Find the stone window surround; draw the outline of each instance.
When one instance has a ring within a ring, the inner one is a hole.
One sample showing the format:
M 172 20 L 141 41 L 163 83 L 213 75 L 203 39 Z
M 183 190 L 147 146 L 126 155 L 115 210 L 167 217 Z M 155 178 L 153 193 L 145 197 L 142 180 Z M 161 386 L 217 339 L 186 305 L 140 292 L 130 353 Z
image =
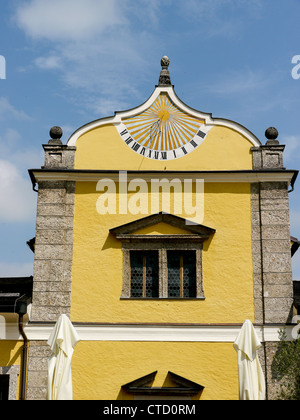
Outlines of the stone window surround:
M 194 235 L 190 235 L 187 242 L 187 236 L 185 236 L 185 241 L 180 241 L 178 237 L 173 239 L 168 236 L 168 240 L 164 239 L 161 235 L 157 235 L 150 236 L 145 240 L 135 239 L 133 234 L 130 242 L 123 242 L 122 246 L 123 256 L 123 285 L 121 299 L 145 300 L 166 299 L 172 300 L 177 299 L 181 300 L 185 299 L 189 300 L 194 299 L 205 299 L 203 287 L 202 264 L 202 255 L 203 243 L 196 240 L 195 239 Z M 159 255 L 159 298 L 132 298 L 130 295 L 130 285 L 131 281 L 130 270 L 130 251 L 134 250 L 139 250 L 143 251 L 148 250 L 157 250 Z M 196 251 L 196 297 L 192 298 L 168 298 L 168 291 L 167 260 L 167 251 L 174 250 L 186 251 L 191 250 Z
M 9 392 L 8 399 L 11 400 L 16 400 L 17 398 L 17 380 L 19 373 L 20 367 L 17 365 L 13 365 L 11 366 L 0 366 L 0 375 L 9 375 Z

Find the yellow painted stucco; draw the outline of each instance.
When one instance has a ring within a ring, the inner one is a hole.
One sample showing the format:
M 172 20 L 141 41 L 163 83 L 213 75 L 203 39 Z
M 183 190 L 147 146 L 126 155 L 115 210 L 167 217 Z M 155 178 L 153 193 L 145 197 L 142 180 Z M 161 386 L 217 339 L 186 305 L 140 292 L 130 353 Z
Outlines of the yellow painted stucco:
M 150 324 L 242 324 L 246 318 L 254 321 L 253 275 L 251 233 L 251 204 L 250 183 L 240 182 L 204 182 L 204 209 L 201 224 L 215 230 L 215 234 L 204 242 L 202 254 L 203 283 L 205 299 L 180 300 L 156 299 L 139 300 L 121 299 L 123 271 L 122 243 L 111 234 L 109 230 L 152 214 L 148 205 L 148 214 L 119 214 L 119 187 L 117 176 L 108 172 L 99 175 L 99 179 L 112 177 L 116 185 L 116 213 L 99 214 L 96 203 L 103 192 L 97 191 L 97 181 L 76 181 L 75 200 L 71 307 L 71 322 L 111 324 L 127 323 Z M 205 400 L 224 399 L 238 399 L 238 383 L 237 358 L 232 343 L 216 342 L 178 342 L 84 341 L 77 344 L 72 360 L 74 399 L 133 399 L 131 395 L 121 391 L 120 386 L 158 370 L 154 386 L 166 386 L 168 382 L 167 373 L 171 371 L 206 387 L 203 393 L 194 398 Z M 143 171 L 156 171 L 156 178 L 171 177 L 168 171 L 194 171 L 247 170 L 252 169 L 251 142 L 236 131 L 223 127 L 214 127 L 196 150 L 183 158 L 165 162 L 143 158 L 126 146 L 113 125 L 107 125 L 87 132 L 78 139 L 75 162 L 75 169 L 139 171 L 137 177 L 143 179 Z M 153 226 L 137 230 L 133 234 L 156 235 L 185 234 L 189 231 L 163 223 L 159 223 Z M 145 177 L 148 184 L 149 204 L 151 189 L 149 177 Z M 178 216 L 189 219 L 184 209 Z M 132 192 L 128 194 L 128 201 L 136 193 Z M 175 198 L 172 191 L 171 201 Z
M 195 170 L 199 171 L 204 170 L 231 170 L 252 169 L 252 155 L 250 150 L 253 145 L 244 136 L 230 128 L 216 126 L 211 129 L 203 143 L 191 153 L 184 157 L 168 161 L 156 161 L 152 159 L 145 158 L 136 153 L 127 146 L 121 138 L 115 127 L 111 124 L 96 128 L 84 134 L 78 139 L 76 144 L 75 169 L 123 170 L 160 170 L 164 171 L 173 170 Z
M 121 242 L 109 233 L 110 229 L 143 217 L 143 215 L 117 214 L 98 215 L 96 208 L 96 203 L 100 193 L 96 191 L 96 182 L 78 182 L 76 186 L 75 203 L 73 259 L 71 315 L 72 321 L 93 322 L 153 322 L 206 323 L 242 323 L 246 318 L 254 320 L 254 308 L 252 271 L 250 185 L 242 183 L 206 183 L 204 190 L 204 225 L 217 230 L 212 238 L 204 242 L 203 251 L 203 281 L 205 296 L 205 301 L 152 300 L 140 301 L 121 300 L 123 259 L 122 258 Z M 154 226 L 153 231 L 161 230 L 163 226 Z M 172 230 L 169 226 L 167 230 L 170 234 Z M 179 233 L 176 229 L 173 233 Z
M 72 361 L 73 389 L 75 400 L 98 400 L 133 399 L 132 395 L 121 390 L 121 386 L 155 371 L 158 371 L 152 386 L 158 387 L 165 386 L 173 386 L 167 375 L 169 371 L 173 372 L 205 387 L 201 395 L 197 395 L 191 399 L 212 400 L 238 400 L 238 385 L 237 356 L 232 343 L 188 343 L 140 342 L 90 342 L 79 342 L 75 349 Z
M 18 341 L 4 340 L 0 340 L 0 366 L 20 365 L 21 361 L 21 350 L 24 342 Z
M 168 224 L 162 222 L 160 223 L 155 224 L 157 225 L 147 227 L 147 228 L 140 229 L 134 232 L 133 231 L 133 235 L 170 235 L 170 234 L 174 235 L 178 235 L 182 234 L 182 235 L 186 234 L 190 234 L 191 233 L 187 230 L 182 229 L 178 227 L 168 225 Z

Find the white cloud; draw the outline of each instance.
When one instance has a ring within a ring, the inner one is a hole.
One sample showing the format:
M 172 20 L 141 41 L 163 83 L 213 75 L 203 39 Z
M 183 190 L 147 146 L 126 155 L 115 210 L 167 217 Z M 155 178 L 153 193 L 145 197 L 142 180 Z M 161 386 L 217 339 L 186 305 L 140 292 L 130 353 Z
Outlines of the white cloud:
M 39 167 L 43 164 L 44 158 L 42 149 L 33 149 L 25 145 L 22 137 L 20 133 L 14 128 L 7 127 L 7 129 L 3 129 L 0 135 L 0 141 L 1 159 L 9 162 L 18 169 L 18 171 L 23 173 L 27 175 L 27 169 L 30 167 Z
M 61 61 L 59 57 L 60 56 L 54 55 L 50 56 L 44 57 L 39 57 L 35 60 L 35 64 L 40 68 L 43 70 L 57 69 L 61 67 Z
M 18 131 L 14 128 L 8 128 L 0 133 L 0 148 L 1 152 L 0 165 L 0 222 L 25 222 L 34 220 L 36 209 L 36 193 L 33 192 L 31 182 L 28 174 L 27 169 L 31 167 L 40 167 L 43 163 L 43 154 L 41 150 L 37 150 L 24 146 L 22 137 Z
M 252 18 L 256 19 L 261 17 L 260 12 L 263 5 L 262 0 L 233 0 L 174 0 L 178 8 L 181 15 L 192 22 L 197 21 L 199 22 L 198 26 L 205 37 L 213 37 L 217 36 L 228 37 L 238 36 L 245 28 L 247 24 Z M 240 11 L 238 18 L 236 16 L 236 11 Z
M 12 152 L 18 148 L 18 145 L 21 139 L 21 137 L 19 133 L 16 129 L 12 128 L 7 128 L 5 131 L 3 128 L 0 134 L 0 141 L 1 157 L 7 156 L 11 154 Z
M 51 42 L 51 52 L 38 56 L 33 63 L 41 70 L 56 70 L 66 89 L 71 88 L 66 96 L 70 102 L 93 112 L 96 117 L 100 117 L 99 112 L 106 114 L 112 114 L 121 106 L 128 107 L 133 91 L 132 86 L 138 87 L 139 82 L 145 78 L 149 69 L 149 57 L 162 42 L 158 34 L 153 29 L 157 24 L 160 18 L 159 0 L 139 0 L 135 2 L 128 0 L 51 0 L 31 0 L 25 3 L 20 2 L 15 14 L 15 20 L 20 28 L 37 42 L 46 39 Z M 140 69 L 139 73 L 130 71 L 131 68 Z M 102 98 L 106 98 L 106 102 L 101 103 Z M 159 66 L 160 56 L 157 61 Z M 137 94 L 138 90 L 133 93 Z
M 32 190 L 30 181 L 24 179 L 16 166 L 7 160 L 0 160 L 0 222 L 19 222 L 30 221 L 34 219 L 36 203 L 36 195 Z
M 1 152 L 0 161 L 0 222 L 26 222 L 34 220 L 35 216 L 36 198 L 36 193 L 33 192 L 31 182 L 27 171 L 28 167 L 40 167 L 43 162 L 40 149 L 37 151 L 25 145 L 23 137 L 16 128 L 9 127 L 9 125 L 5 128 L 2 122 L 2 129 L 0 133 L 0 148 Z M 8 99 L 4 97 L 0 97 L 0 119 L 6 122 L 11 119 L 15 125 L 17 121 L 22 125 L 28 121 L 32 120 L 26 113 L 18 109 L 11 104 Z
M 33 38 L 45 38 L 49 40 L 78 40 L 89 39 L 104 31 L 115 25 L 120 25 L 128 23 L 120 11 L 120 2 L 114 0 L 32 0 L 31 1 L 20 4 L 16 12 L 16 20 L 19 26 L 24 30 L 26 34 Z
M 129 0 L 119 0 L 118 6 L 122 2 L 124 13 L 127 17 L 130 22 L 130 16 L 136 18 L 146 26 L 150 25 L 154 31 L 168 9 L 168 6 L 172 6 L 173 10 L 178 4 L 178 0 L 164 0 L 163 7 L 161 0 L 137 0 L 133 2 Z
M 18 120 L 31 120 L 31 117 L 27 115 L 24 111 L 21 111 L 17 109 L 10 103 L 8 99 L 4 97 L 0 97 L 0 119 L 6 118 L 9 116 L 11 116 Z
M 36 41 L 46 39 L 51 42 L 51 51 L 35 59 L 35 65 L 44 70 L 57 70 L 65 87 L 73 89 L 67 96 L 70 101 L 90 112 L 92 110 L 96 118 L 101 116 L 112 115 L 114 111 L 132 106 L 132 97 L 139 99 L 139 86 L 153 71 L 149 63 L 157 63 L 157 79 L 152 82 L 157 83 L 160 57 L 168 52 L 163 50 L 178 34 L 178 28 L 169 21 L 171 15 L 180 21 L 191 21 L 195 31 L 195 22 L 199 22 L 196 27 L 205 37 L 223 33 L 236 33 L 237 26 L 244 25 L 240 20 L 236 21 L 232 16 L 236 7 L 243 11 L 243 21 L 254 14 L 260 8 L 261 0 L 252 0 L 251 5 L 245 0 L 164 0 L 164 5 L 158 0 L 63 0 L 30 0 L 25 3 L 20 2 L 15 18 L 20 28 Z M 210 89 L 211 93 L 225 95 L 234 93 L 238 94 L 260 89 L 266 81 L 266 76 L 245 69 L 241 75 L 231 74 L 219 84 Z M 161 51 L 161 55 L 157 57 L 157 51 Z M 133 90 L 132 85 L 138 90 Z

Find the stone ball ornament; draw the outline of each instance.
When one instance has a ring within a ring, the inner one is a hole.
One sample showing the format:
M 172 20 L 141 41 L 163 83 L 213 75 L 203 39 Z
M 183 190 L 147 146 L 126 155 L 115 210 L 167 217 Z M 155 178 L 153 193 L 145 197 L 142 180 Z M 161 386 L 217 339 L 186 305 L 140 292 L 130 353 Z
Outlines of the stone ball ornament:
M 63 134 L 63 132 L 62 128 L 58 126 L 55 126 L 51 128 L 49 133 L 51 138 L 48 142 L 48 144 L 57 145 L 61 145 L 62 143 L 61 138 Z
M 63 136 L 63 132 L 62 128 L 58 126 L 55 126 L 50 129 L 50 137 L 53 139 L 59 139 Z
M 267 137 L 267 144 L 274 144 L 274 145 L 279 143 L 279 141 L 277 139 L 279 134 L 277 129 L 274 127 L 270 127 L 266 130 L 265 135 L 266 139 Z
M 270 140 L 275 140 L 277 139 L 279 134 L 277 129 L 274 127 L 270 127 L 266 130 L 265 134 L 266 138 Z
M 163 56 L 161 60 L 161 66 L 164 68 L 168 68 L 170 64 L 170 60 L 167 56 Z

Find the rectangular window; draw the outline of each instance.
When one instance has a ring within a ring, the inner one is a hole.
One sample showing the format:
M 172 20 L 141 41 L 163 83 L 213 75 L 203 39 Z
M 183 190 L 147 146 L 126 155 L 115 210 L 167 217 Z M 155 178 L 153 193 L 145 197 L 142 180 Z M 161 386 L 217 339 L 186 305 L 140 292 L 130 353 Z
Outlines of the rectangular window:
M 162 242 L 158 243 L 150 243 L 145 250 L 142 247 L 141 242 L 125 244 L 123 248 L 123 285 L 121 298 L 131 298 L 136 299 L 147 298 L 176 299 L 205 299 L 203 288 L 202 271 L 202 243 L 193 244 L 169 243 Z
M 196 252 L 191 250 L 192 251 L 181 251 L 167 250 L 168 280 L 168 298 L 187 298 L 196 297 Z
M 159 280 L 158 257 L 158 251 L 130 251 L 131 289 L 131 297 L 142 298 L 157 298 L 159 295 Z
M 0 400 L 8 400 L 9 394 L 9 375 L 3 374 L 5 375 L 0 375 Z

